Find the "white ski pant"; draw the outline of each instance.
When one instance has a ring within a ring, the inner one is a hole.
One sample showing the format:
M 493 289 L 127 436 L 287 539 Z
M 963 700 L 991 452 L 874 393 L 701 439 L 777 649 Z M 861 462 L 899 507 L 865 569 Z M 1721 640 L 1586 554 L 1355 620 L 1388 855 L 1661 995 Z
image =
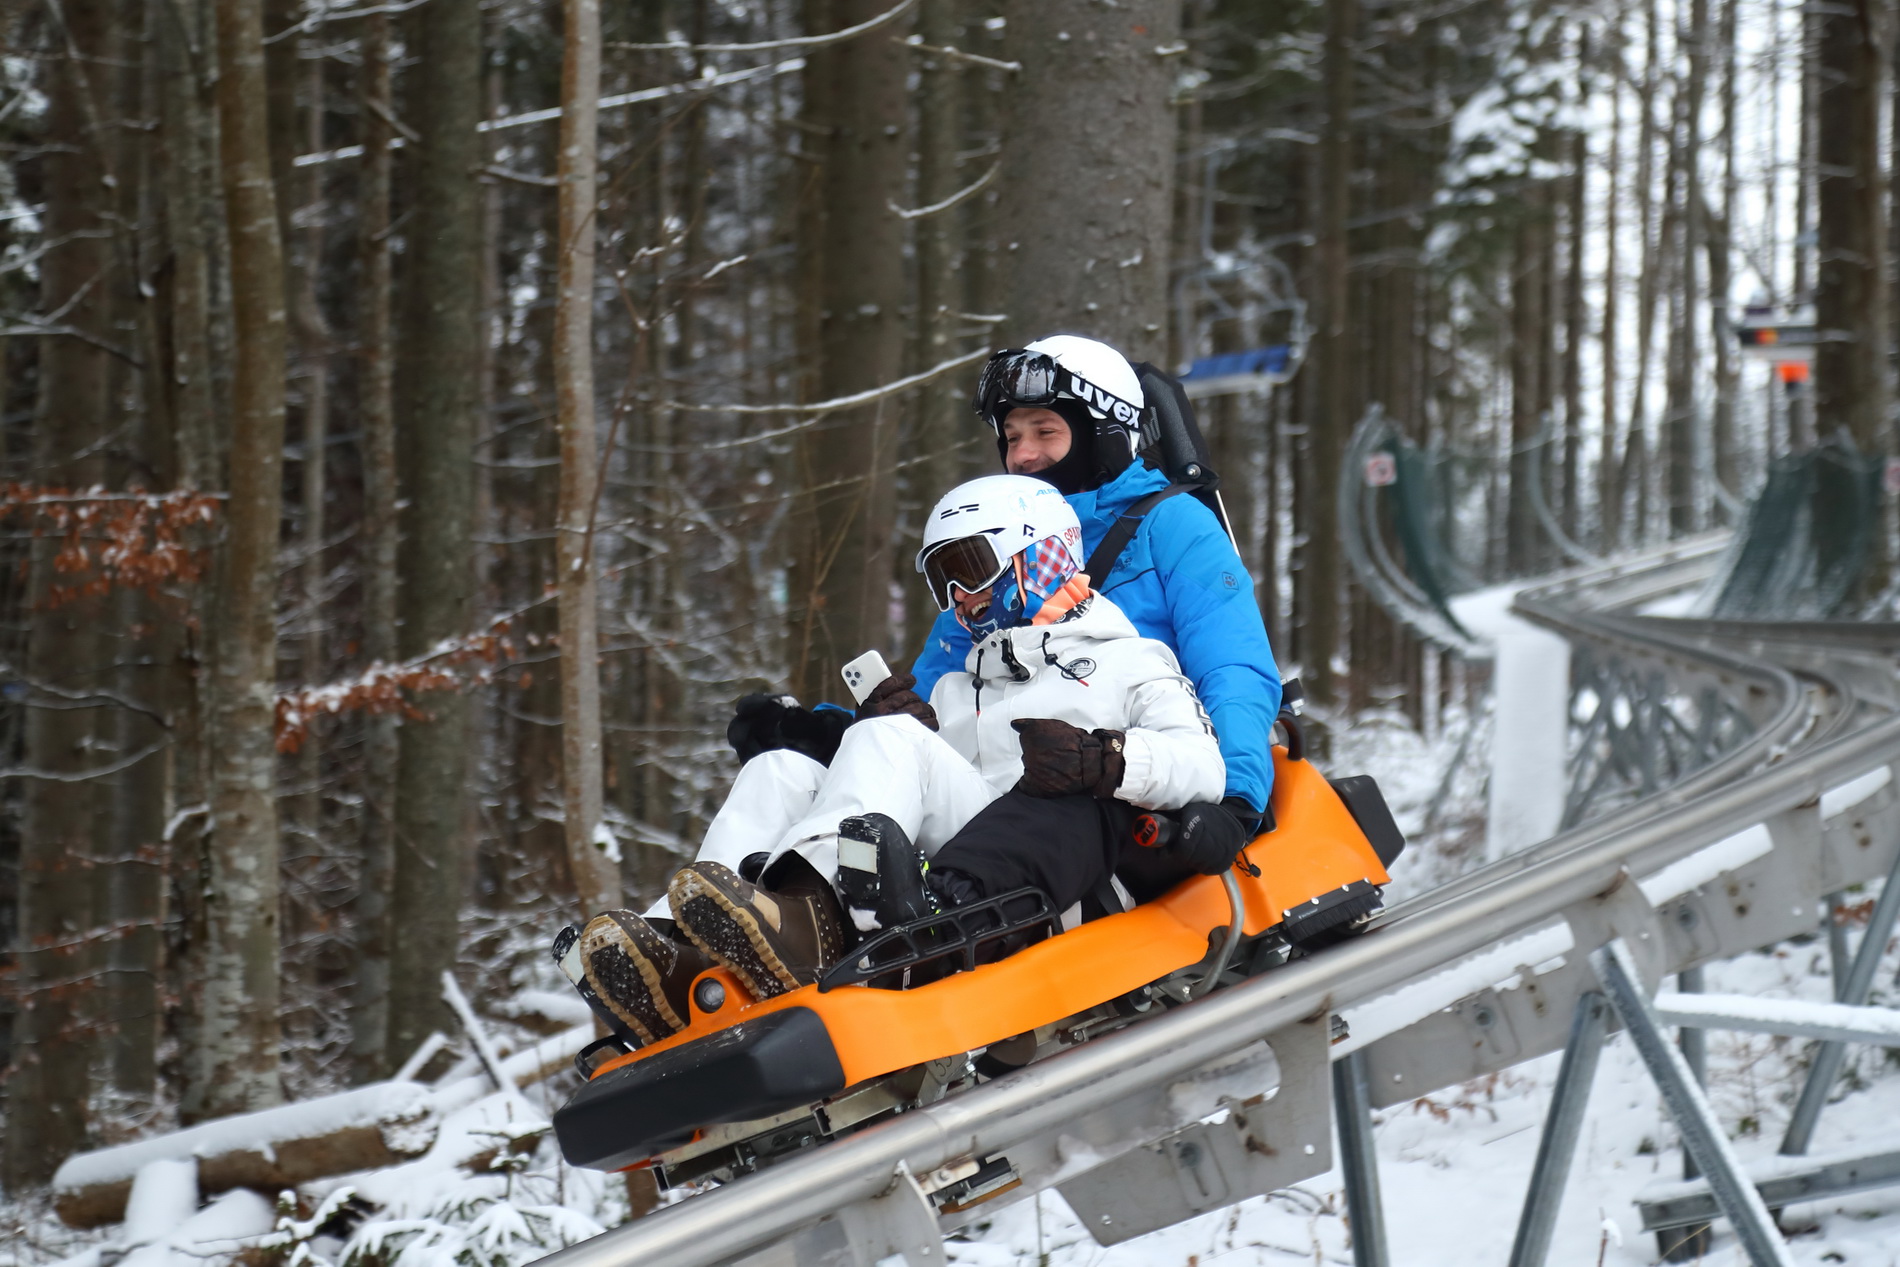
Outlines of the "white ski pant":
M 874 811 L 891 817 L 927 855 L 932 855 L 998 795 L 968 761 L 938 735 L 908 715 L 871 718 L 848 727 L 830 767 L 790 750 L 767 751 L 745 763 L 721 809 L 711 823 L 695 861 L 715 861 L 736 870 L 749 855 L 765 851 L 774 860 L 787 850 L 797 850 L 824 876 L 835 877 L 837 829 L 841 819 Z M 669 916 L 664 897 L 648 910 L 647 916 Z

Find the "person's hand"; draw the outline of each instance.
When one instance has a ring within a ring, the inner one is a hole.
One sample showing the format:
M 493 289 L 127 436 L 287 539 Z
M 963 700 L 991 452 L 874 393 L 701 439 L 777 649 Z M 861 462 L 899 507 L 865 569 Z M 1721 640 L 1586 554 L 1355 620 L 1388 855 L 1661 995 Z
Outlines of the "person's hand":
M 1124 732 L 1098 729 L 1088 732 L 1057 719 L 1018 719 L 1010 725 L 1019 734 L 1025 771 L 1017 785 L 1018 790 L 1044 797 L 1086 794 L 1107 800 L 1119 786 L 1124 773 Z
M 780 729 L 787 747 L 800 752 L 828 766 L 837 753 L 845 731 L 853 722 L 852 714 L 838 707 L 826 705 L 815 709 L 796 708 L 789 711 L 781 723 Z
M 1238 854 L 1251 839 L 1251 835 L 1233 808 L 1225 804 L 1195 803 L 1184 807 L 1178 814 L 1179 825 L 1173 840 L 1167 847 L 1167 852 L 1199 875 L 1219 875 L 1232 867 Z M 1241 802 L 1238 807 L 1252 811 Z
M 938 720 L 931 705 L 915 693 L 916 679 L 912 673 L 892 674 L 876 686 L 857 709 L 855 720 L 862 721 L 870 718 L 897 715 L 911 716 L 934 732 L 939 728 Z
M 785 749 L 797 751 L 827 766 L 835 754 L 845 728 L 851 723 L 851 715 L 838 709 L 807 710 L 792 697 L 754 693 L 739 699 L 727 730 L 727 739 L 743 763 L 766 751 Z
M 757 693 L 746 695 L 737 701 L 734 715 L 727 726 L 727 740 L 743 764 L 763 752 L 786 746 L 780 728 L 783 716 L 798 705 L 793 697 Z

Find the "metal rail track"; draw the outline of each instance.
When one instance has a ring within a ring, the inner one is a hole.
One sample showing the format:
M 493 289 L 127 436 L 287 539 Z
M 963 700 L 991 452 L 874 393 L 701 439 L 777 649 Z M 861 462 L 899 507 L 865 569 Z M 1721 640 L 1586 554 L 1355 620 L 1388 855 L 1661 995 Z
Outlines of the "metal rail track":
M 1312 1099 L 1328 1104 L 1326 1025 L 1335 1014 L 1385 1014 L 1384 1033 L 1366 1030 L 1330 1051 L 1335 1061 L 1349 1050 L 1373 1104 L 1394 1102 L 1564 1046 L 1574 1004 L 1596 988 L 1585 956 L 1613 942 L 1628 947 L 1645 981 L 1817 927 L 1819 896 L 1886 873 L 1900 844 L 1900 780 L 1861 777 L 1900 763 L 1900 695 L 1893 672 L 1900 627 L 1678 620 L 1641 616 L 1634 607 L 1706 576 L 1721 543 L 1707 539 L 1573 574 L 1519 596 L 1516 610 L 1576 641 L 1651 660 L 1676 683 L 1710 683 L 1745 700 L 1756 728 L 1750 739 L 1674 787 L 1394 907 L 1366 935 L 693 1197 L 541 1260 L 550 1267 L 693 1267 L 732 1261 L 874 1263 L 901 1252 L 913 1266 L 942 1261 L 938 1236 L 958 1221 L 940 1218 L 926 1194 L 931 1175 L 972 1159 L 1010 1157 L 1027 1193 L 1058 1185 L 1100 1238 L 1111 1241 L 1325 1170 L 1331 1163 L 1325 1116 L 1314 1133 Z M 1184 1205 L 1171 1196 L 1143 1216 L 1100 1205 L 1104 1193 L 1141 1206 L 1145 1173 L 1233 1143 L 1222 1131 L 1267 1131 L 1282 1148 L 1247 1148 L 1282 1158 Z M 1239 1094 L 1220 1100 L 1235 1125 L 1209 1125 L 1211 1101 L 1184 1105 L 1183 1088 L 1273 1089 L 1276 1119 L 1248 1127 Z M 1820 801 L 1846 784 L 1859 801 L 1824 818 Z M 1554 968 L 1499 952 L 1541 946 Z

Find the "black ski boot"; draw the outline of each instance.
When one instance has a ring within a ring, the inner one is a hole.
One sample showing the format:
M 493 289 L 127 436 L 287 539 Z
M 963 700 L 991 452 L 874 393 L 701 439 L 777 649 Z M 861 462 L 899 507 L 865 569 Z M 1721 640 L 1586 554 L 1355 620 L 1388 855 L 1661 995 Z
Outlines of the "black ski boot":
M 902 827 L 885 814 L 872 813 L 844 818 L 839 824 L 837 886 L 843 898 L 848 916 L 861 934 L 887 929 L 942 912 L 943 907 L 925 881 L 931 867 L 922 850 L 913 844 Z

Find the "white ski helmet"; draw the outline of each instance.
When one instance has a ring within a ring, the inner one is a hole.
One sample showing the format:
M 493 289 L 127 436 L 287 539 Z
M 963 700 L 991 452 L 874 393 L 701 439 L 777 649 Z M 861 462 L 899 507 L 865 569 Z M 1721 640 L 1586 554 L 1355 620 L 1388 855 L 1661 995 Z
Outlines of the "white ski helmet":
M 924 527 L 922 547 L 916 558 L 916 569 L 923 574 L 940 611 L 954 606 L 951 585 L 973 595 L 994 584 L 1011 566 L 1012 559 L 1040 543 L 1054 539 L 1066 555 L 1063 580 L 1083 568 L 1081 527 L 1074 511 L 1055 488 L 1041 480 L 1021 475 L 995 475 L 972 480 L 950 491 L 934 506 Z
M 1120 436 L 1131 459 L 1141 446 L 1141 419 L 1146 400 L 1135 369 L 1121 353 L 1102 341 L 1071 335 L 1054 335 L 1037 340 L 1020 349 L 1006 349 L 993 354 L 982 372 L 972 405 L 980 417 L 1001 435 L 1003 422 L 1012 407 L 1043 406 L 1060 399 L 1072 399 L 1083 403 L 1097 423 L 1097 439 Z

